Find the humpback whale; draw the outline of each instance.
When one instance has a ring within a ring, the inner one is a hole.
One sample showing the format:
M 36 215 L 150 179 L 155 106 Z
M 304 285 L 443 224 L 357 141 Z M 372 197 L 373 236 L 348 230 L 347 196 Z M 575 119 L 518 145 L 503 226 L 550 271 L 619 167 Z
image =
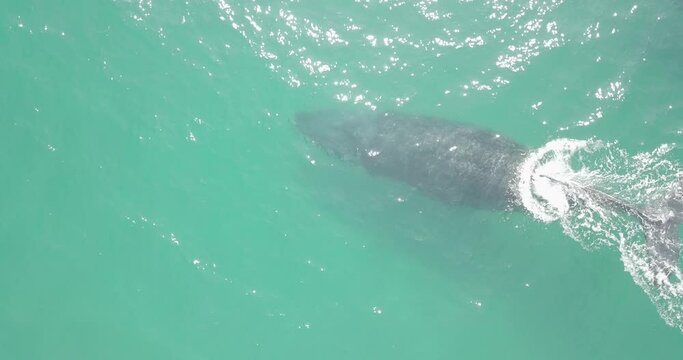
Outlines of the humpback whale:
M 532 150 L 496 132 L 471 124 L 451 121 L 434 117 L 385 112 L 325 111 L 297 113 L 294 124 L 313 142 L 339 158 L 360 164 L 371 173 L 396 179 L 408 184 L 437 199 L 451 204 L 482 208 L 528 211 L 520 189 L 520 171 Z M 679 270 L 680 253 L 679 226 L 683 221 L 683 178 L 679 180 L 659 202 L 646 208 L 639 208 L 601 190 L 547 174 L 534 174 L 535 179 L 542 178 L 574 192 L 580 192 L 602 206 L 636 218 L 642 226 L 653 270 L 665 278 Z M 579 198 L 570 202 L 569 206 L 581 206 Z
M 453 204 L 469 205 L 473 207 L 503 209 L 514 204 L 521 204 L 511 184 L 515 181 L 515 170 L 521 163 L 528 148 L 494 132 L 464 123 L 454 123 L 438 118 L 414 116 L 405 114 L 383 113 L 378 114 L 348 112 L 322 111 L 296 114 L 296 123 L 300 130 L 317 144 L 340 158 L 358 163 L 372 173 L 398 179 L 440 200 Z

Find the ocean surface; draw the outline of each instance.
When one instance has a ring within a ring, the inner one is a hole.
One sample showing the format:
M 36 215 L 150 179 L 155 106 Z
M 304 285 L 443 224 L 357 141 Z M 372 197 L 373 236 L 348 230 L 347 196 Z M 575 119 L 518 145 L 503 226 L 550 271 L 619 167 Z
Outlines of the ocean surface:
M 576 221 L 542 221 L 528 213 L 469 208 L 441 203 L 395 180 L 371 175 L 360 166 L 335 158 L 303 136 L 292 122 L 297 112 L 324 109 L 354 109 L 403 112 L 471 123 L 491 129 L 534 149 L 562 137 L 606 143 L 616 150 L 594 164 L 628 163 L 629 171 L 659 164 L 674 172 L 683 162 L 683 151 L 675 144 L 683 141 L 683 7 L 678 0 L 477 1 L 393 0 L 170 1 L 152 0 L 56 1 L 3 0 L 0 15 L 0 359 L 683 359 L 683 293 L 651 286 L 639 275 L 629 236 L 603 234 L 604 225 L 584 230 Z M 659 175 L 635 180 L 663 190 Z

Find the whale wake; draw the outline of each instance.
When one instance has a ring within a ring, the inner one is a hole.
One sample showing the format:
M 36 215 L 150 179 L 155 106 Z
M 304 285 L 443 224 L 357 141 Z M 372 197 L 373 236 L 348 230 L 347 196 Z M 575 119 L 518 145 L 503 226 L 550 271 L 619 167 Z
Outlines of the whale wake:
M 683 276 L 681 272 L 679 253 L 680 246 L 681 188 L 682 171 L 676 163 L 667 159 L 667 155 L 674 148 L 670 145 L 663 145 L 652 151 L 631 156 L 614 144 L 591 140 L 587 141 L 559 139 L 550 142 L 529 154 L 520 166 L 517 188 L 523 207 L 537 219 L 544 222 L 559 221 L 565 233 L 587 250 L 609 247 L 618 248 L 625 269 L 649 297 L 666 323 L 683 331 Z

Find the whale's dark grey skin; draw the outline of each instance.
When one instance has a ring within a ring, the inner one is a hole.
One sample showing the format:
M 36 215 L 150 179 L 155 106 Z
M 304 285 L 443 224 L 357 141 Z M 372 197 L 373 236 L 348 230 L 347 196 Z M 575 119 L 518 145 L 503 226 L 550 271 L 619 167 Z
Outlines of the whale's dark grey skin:
M 394 113 L 335 111 L 320 111 L 296 114 L 296 124 L 301 131 L 321 147 L 341 158 L 359 163 L 372 173 L 391 177 L 405 182 L 442 201 L 476 207 L 498 209 L 523 209 L 517 187 L 520 166 L 530 150 L 512 140 L 492 131 L 464 123 L 453 122 L 437 118 Z M 683 221 L 683 178 L 673 186 L 669 194 L 659 202 L 644 209 L 639 209 L 620 199 L 596 189 L 545 177 L 588 195 L 597 203 L 639 219 L 644 231 L 649 251 L 654 260 L 654 267 L 667 274 L 678 268 L 681 248 L 678 227 Z
M 300 130 L 319 145 L 341 158 L 358 162 L 372 173 L 399 179 L 447 203 L 468 205 L 474 207 L 503 209 L 519 203 L 514 187 L 516 170 L 523 159 L 527 148 L 497 133 L 468 124 L 447 121 L 443 119 L 392 113 L 325 111 L 296 114 L 296 123 Z

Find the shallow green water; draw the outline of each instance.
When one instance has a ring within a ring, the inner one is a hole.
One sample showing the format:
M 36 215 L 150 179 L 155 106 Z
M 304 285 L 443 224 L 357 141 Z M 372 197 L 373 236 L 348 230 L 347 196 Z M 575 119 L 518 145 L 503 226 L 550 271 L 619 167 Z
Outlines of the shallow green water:
M 681 141 L 683 129 L 682 7 L 675 1 L 548 1 L 544 2 L 390 1 L 100 1 L 45 2 L 8 0 L 0 13 L 0 145 L 0 236 L 0 356 L 4 359 L 216 359 L 221 358 L 260 359 L 617 359 L 678 358 L 683 355 L 683 332 L 668 325 L 625 270 L 615 247 L 589 252 L 564 234 L 560 225 L 539 223 L 526 215 L 446 206 L 392 180 L 371 176 L 359 167 L 332 158 L 298 134 L 290 119 L 298 111 L 345 106 L 433 115 L 485 125 L 534 148 L 558 137 L 606 139 L 634 153 Z M 676 148 L 669 157 L 683 163 L 683 153 Z

